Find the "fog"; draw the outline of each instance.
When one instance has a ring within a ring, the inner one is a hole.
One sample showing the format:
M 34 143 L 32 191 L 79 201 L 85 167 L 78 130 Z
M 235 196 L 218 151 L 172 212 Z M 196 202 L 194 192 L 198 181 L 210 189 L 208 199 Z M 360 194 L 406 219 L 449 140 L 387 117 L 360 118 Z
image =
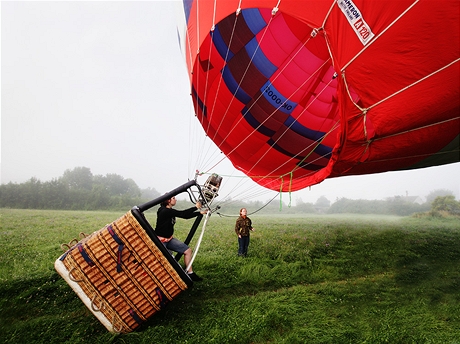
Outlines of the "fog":
M 186 67 L 178 42 L 176 27 L 176 3 L 172 1 L 134 2 L 102 2 L 1 2 L 1 183 L 22 183 L 34 177 L 42 181 L 48 181 L 61 176 L 65 170 L 83 166 L 90 168 L 94 175 L 112 173 L 133 179 L 140 188 L 152 187 L 162 193 L 169 191 L 195 177 L 195 171 L 219 173 L 225 179 L 220 192 L 221 198 L 269 200 L 277 193 L 263 189 L 240 174 L 206 137 L 194 116 Z M 312 187 L 295 193 L 281 195 L 284 201 L 301 199 L 305 202 L 314 202 L 322 195 L 332 201 L 344 197 L 352 199 L 382 199 L 398 195 L 426 197 L 432 190 L 449 189 L 460 199 L 460 163 L 448 165 L 416 170 L 330 179 Z M 204 174 L 197 180 L 202 183 L 207 179 Z

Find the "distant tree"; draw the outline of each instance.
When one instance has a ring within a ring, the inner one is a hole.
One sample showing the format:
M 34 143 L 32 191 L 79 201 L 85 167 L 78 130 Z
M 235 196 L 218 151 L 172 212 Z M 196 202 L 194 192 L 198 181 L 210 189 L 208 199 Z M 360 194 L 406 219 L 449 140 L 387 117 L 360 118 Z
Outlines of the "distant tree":
M 320 196 L 316 202 L 315 201 L 314 207 L 319 211 L 327 211 L 327 210 L 330 206 L 330 201 L 324 196 Z
M 141 192 L 141 197 L 146 200 L 152 200 L 158 198 L 161 194 L 154 188 L 149 187 L 145 189 L 142 189 Z
M 429 205 L 430 204 L 439 196 L 448 196 L 452 195 L 453 197 L 453 192 L 447 189 L 438 189 L 431 191 L 426 197 L 426 201 Z
M 37 178 L 33 177 L 23 185 L 22 192 L 22 196 L 24 201 L 27 208 L 40 208 L 42 203 L 42 184 Z
M 296 200 L 296 204 L 295 208 L 296 212 L 303 213 L 315 213 L 315 209 L 312 203 L 305 203 L 301 198 L 297 198 Z
M 131 179 L 127 179 L 117 174 L 106 174 L 105 176 L 99 175 L 94 176 L 93 181 L 94 185 L 98 185 L 98 192 L 102 192 L 102 189 L 106 191 L 108 195 L 112 196 L 116 196 L 127 195 L 134 197 L 140 197 L 141 193 L 140 189 L 135 182 Z
M 331 206 L 327 212 L 331 214 L 338 213 L 343 213 L 366 214 L 384 214 L 388 213 L 388 209 L 387 202 L 379 200 L 362 200 L 364 199 L 354 200 L 345 198 L 341 198 L 334 202 Z
M 70 202 L 69 191 L 67 187 L 58 179 L 53 179 L 50 181 L 43 183 L 43 189 L 42 193 L 44 198 L 43 201 L 43 207 L 47 209 L 64 209 L 69 206 Z
M 447 196 L 439 196 L 435 198 L 431 204 L 432 206 L 432 212 L 446 212 L 451 215 L 460 215 L 460 202 L 455 200 L 455 198 L 452 194 Z
M 67 169 L 64 173 L 60 180 L 64 184 L 71 189 L 78 190 L 78 189 L 85 190 L 91 190 L 93 185 L 93 176 L 90 169 L 86 167 L 75 167 L 73 170 Z
M 407 216 L 417 212 L 419 212 L 425 209 L 424 206 L 420 205 L 416 203 L 409 202 L 406 197 L 398 196 L 393 197 L 395 198 L 389 198 L 387 201 L 388 210 L 387 208 L 388 214 L 403 216 Z

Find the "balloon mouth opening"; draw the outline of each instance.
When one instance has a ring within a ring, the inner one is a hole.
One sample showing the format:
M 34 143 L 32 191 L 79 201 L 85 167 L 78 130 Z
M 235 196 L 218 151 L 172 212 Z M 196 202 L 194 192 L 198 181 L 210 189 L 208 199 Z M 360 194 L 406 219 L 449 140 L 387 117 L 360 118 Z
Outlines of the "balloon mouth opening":
M 228 157 L 234 166 L 265 187 L 278 190 L 282 184 L 295 188 L 296 180 L 307 178 L 328 165 L 337 141 L 340 126 L 337 90 L 338 81 L 324 36 L 319 32 L 297 18 L 279 12 L 273 17 L 270 9 L 243 9 L 239 15 L 233 14 L 218 22 L 200 47 L 200 54 L 194 67 L 192 96 L 198 118 L 207 134 Z

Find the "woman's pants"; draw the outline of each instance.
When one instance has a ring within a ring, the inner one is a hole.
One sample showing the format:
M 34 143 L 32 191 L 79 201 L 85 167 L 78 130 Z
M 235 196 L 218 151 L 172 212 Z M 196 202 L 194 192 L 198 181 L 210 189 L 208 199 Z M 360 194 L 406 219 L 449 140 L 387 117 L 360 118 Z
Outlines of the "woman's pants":
M 239 245 L 238 251 L 238 255 L 241 256 L 246 256 L 247 254 L 250 238 L 249 236 L 244 236 L 240 237 L 242 238 L 238 237 L 238 247 Z

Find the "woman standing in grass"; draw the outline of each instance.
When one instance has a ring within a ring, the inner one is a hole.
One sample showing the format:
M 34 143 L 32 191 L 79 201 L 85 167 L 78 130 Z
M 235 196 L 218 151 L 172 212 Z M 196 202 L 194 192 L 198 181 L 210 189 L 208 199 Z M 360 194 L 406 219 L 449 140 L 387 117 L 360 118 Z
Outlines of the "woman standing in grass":
M 238 256 L 246 257 L 250 239 L 250 231 L 254 231 L 254 227 L 253 229 L 252 224 L 251 218 L 247 217 L 247 210 L 243 207 L 240 211 L 240 215 L 236 222 L 235 231 L 238 237 Z

